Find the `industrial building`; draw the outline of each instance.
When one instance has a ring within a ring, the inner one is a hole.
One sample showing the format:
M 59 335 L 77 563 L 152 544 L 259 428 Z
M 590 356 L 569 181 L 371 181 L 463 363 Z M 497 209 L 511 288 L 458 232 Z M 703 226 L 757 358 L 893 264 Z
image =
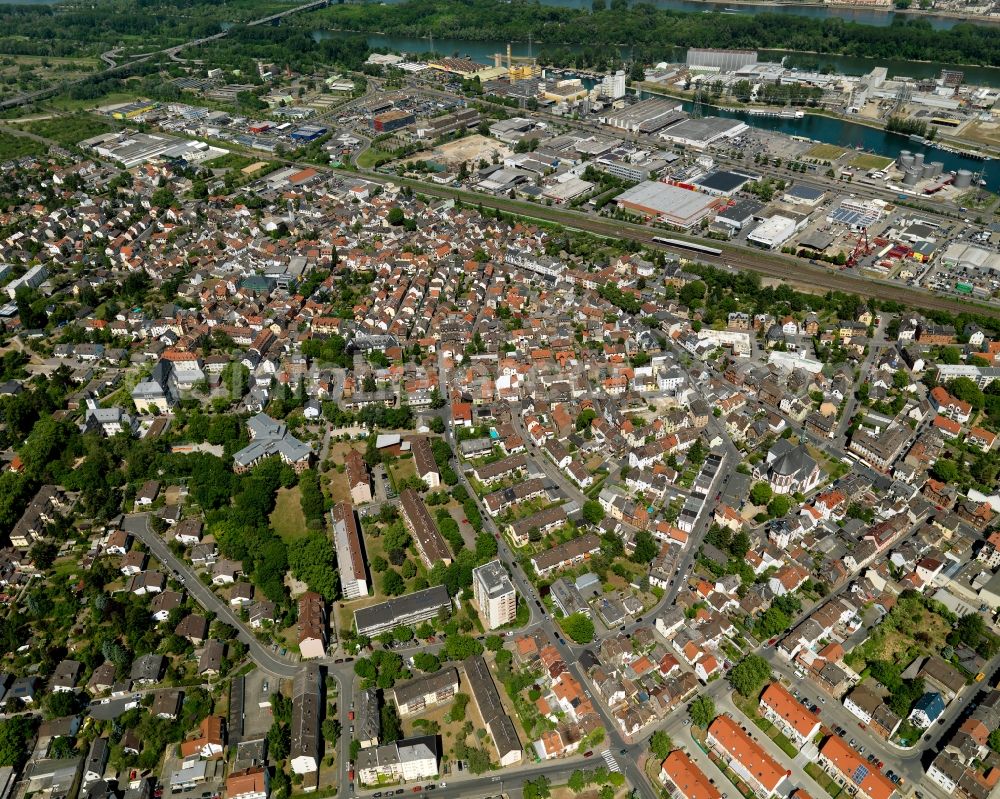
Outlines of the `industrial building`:
M 783 201 L 791 204 L 812 207 L 816 206 L 822 199 L 825 195 L 825 190 L 812 184 L 798 182 L 786 189 L 782 197 Z
M 686 55 L 686 65 L 691 70 L 707 69 L 725 72 L 734 72 L 745 67 L 755 65 L 758 59 L 758 52 L 753 50 L 702 48 L 689 48 Z
M 738 120 L 729 119 L 718 117 L 706 117 L 698 119 L 689 119 L 667 127 L 659 133 L 659 137 L 676 144 L 695 149 L 703 149 L 725 138 L 733 138 L 742 134 L 749 129 L 747 124 Z
M 464 78 L 478 77 L 483 82 L 506 76 L 508 71 L 505 67 L 487 66 L 468 58 L 454 57 L 445 57 L 427 63 L 429 68 Z
M 624 70 L 619 70 L 613 74 L 609 74 L 604 77 L 600 86 L 600 94 L 604 97 L 613 100 L 618 100 L 624 97 L 626 93 L 626 76 Z
M 433 139 L 453 133 L 457 131 L 475 127 L 480 122 L 480 116 L 478 110 L 474 108 L 465 108 L 448 114 L 420 121 L 416 126 L 417 137 L 424 139 Z
M 663 128 L 686 118 L 678 101 L 670 99 L 648 99 L 619 110 L 610 109 L 599 117 L 599 121 L 603 124 L 633 132 L 638 132 L 648 134 L 655 133 Z
M 714 170 L 692 181 L 701 191 L 718 196 L 731 196 L 754 178 L 744 174 L 722 170 Z
M 162 134 L 151 134 L 136 132 L 123 131 L 102 134 L 80 142 L 79 146 L 84 149 L 92 149 L 97 155 L 117 161 L 127 170 L 144 163 L 161 160 L 169 160 L 195 163 L 216 158 L 227 154 L 227 150 L 198 141 L 180 139 Z
M 371 123 L 372 129 L 380 133 L 386 133 L 401 129 L 415 122 L 415 117 L 412 112 L 400 110 L 392 110 L 374 116 Z
M 290 138 L 295 141 L 307 143 L 315 141 L 328 133 L 328 128 L 314 125 L 309 125 L 298 128 L 290 134 Z
M 791 218 L 781 215 L 774 215 L 764 221 L 747 236 L 748 242 L 766 249 L 776 249 L 786 242 L 797 231 L 797 221 Z
M 616 198 L 619 209 L 649 217 L 655 217 L 684 229 L 690 229 L 717 208 L 720 201 L 699 192 L 663 183 L 647 181 L 627 190 Z
M 1000 270 L 1000 254 L 967 243 L 957 242 L 949 245 L 941 256 L 941 263 L 947 267 L 956 267 L 971 270 L 983 270 L 996 271 Z
M 660 158 L 653 158 L 636 162 L 608 156 L 599 158 L 594 164 L 595 168 L 619 178 L 635 183 L 650 180 L 652 175 L 661 173 L 667 166 L 667 160 Z
M 489 631 L 513 622 L 516 616 L 517 602 L 517 592 L 502 562 L 498 559 L 475 568 L 472 573 L 473 579 L 474 598 L 479 608 L 480 616 Z
M 723 225 L 734 232 L 738 232 L 751 224 L 764 207 L 759 201 L 747 198 L 739 200 L 732 205 L 722 210 L 716 215 L 715 224 Z

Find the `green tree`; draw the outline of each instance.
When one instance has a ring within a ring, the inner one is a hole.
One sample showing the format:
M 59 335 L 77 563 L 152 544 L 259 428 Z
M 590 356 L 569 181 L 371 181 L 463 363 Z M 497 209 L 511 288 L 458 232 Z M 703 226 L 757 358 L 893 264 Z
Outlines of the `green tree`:
M 585 521 L 592 525 L 598 525 L 603 519 L 605 514 L 602 506 L 599 501 L 592 500 L 588 500 L 584 502 L 582 510 L 582 516 Z
M 631 559 L 636 563 L 645 564 L 651 563 L 655 559 L 659 552 L 660 548 L 654 536 L 646 530 L 640 530 L 636 533 L 635 540 L 635 548 Z
M 768 511 L 773 517 L 780 518 L 787 515 L 791 507 L 791 501 L 786 495 L 775 495 L 768 504 Z
M 38 722 L 37 717 L 27 716 L 16 716 L 0 721 L 0 766 L 11 767 L 18 769 L 26 762 L 29 753 L 28 748 L 29 743 L 33 741 Z
M 560 620 L 560 625 L 567 636 L 577 643 L 584 644 L 594 641 L 595 629 L 593 621 L 586 615 L 582 613 L 574 613 Z
M 954 483 L 959 479 L 960 471 L 958 465 L 952 460 L 942 457 L 935 462 L 930 471 L 935 478 L 945 483 Z
M 277 761 L 284 760 L 289 755 L 291 742 L 290 727 L 286 724 L 275 721 L 271 726 L 267 736 L 269 757 L 273 760 Z
M 399 226 L 403 224 L 405 220 L 404 212 L 398 207 L 393 207 L 388 211 L 387 220 L 391 226 Z
M 767 505 L 771 501 L 773 494 L 771 487 L 766 482 L 758 482 L 751 487 L 750 499 L 753 504 L 759 506 Z
M 383 575 L 381 583 L 381 588 L 383 593 L 388 596 L 398 596 L 403 594 L 406 590 L 405 582 L 398 572 L 390 568 Z
M 673 749 L 673 742 L 669 734 L 662 730 L 656 730 L 649 739 L 649 749 L 656 755 L 657 759 L 661 761 L 665 759 Z
M 703 729 L 707 729 L 716 716 L 716 711 L 714 703 L 711 697 L 702 695 L 696 698 L 689 707 L 689 716 L 693 724 Z
M 402 739 L 402 725 L 396 707 L 390 703 L 386 703 L 381 709 L 382 738 L 384 742 L 389 743 Z
M 450 660 L 463 660 L 470 656 L 482 654 L 483 650 L 482 644 L 472 636 L 458 634 L 448 636 L 444 650 L 446 657 Z
M 428 673 L 433 673 L 439 671 L 441 664 L 439 658 L 434 654 L 427 652 L 417 652 L 413 657 L 413 664 L 415 668 Z
M 760 689 L 771 677 L 771 668 L 765 659 L 754 653 L 745 657 L 730 670 L 728 677 L 730 685 L 745 698 L 755 698 Z

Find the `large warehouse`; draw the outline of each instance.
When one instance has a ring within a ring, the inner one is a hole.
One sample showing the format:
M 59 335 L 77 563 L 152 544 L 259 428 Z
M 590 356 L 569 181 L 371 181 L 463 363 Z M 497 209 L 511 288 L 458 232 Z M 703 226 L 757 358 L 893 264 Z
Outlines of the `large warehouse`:
M 942 264 L 948 267 L 956 267 L 973 270 L 975 269 L 995 271 L 1000 270 L 1000 255 L 994 252 L 973 245 L 960 242 L 956 242 L 948 246 L 941 258 Z
M 617 206 L 623 210 L 649 217 L 657 217 L 670 224 L 685 228 L 690 228 L 697 224 L 719 206 L 722 201 L 698 192 L 659 182 L 647 181 L 630 188 L 616 198 Z
M 630 131 L 650 134 L 686 118 L 682 110 L 682 104 L 676 100 L 668 99 L 647 99 L 621 109 L 610 108 L 599 119 L 602 124 Z
M 785 243 L 797 230 L 797 220 L 781 215 L 774 215 L 764 221 L 747 236 L 748 242 L 767 249 L 774 249 Z
M 659 137 L 677 144 L 696 149 L 702 149 L 716 142 L 726 138 L 733 138 L 743 133 L 749 129 L 747 124 L 738 120 L 715 117 L 705 117 L 697 119 L 690 119 L 670 126 L 659 133 Z

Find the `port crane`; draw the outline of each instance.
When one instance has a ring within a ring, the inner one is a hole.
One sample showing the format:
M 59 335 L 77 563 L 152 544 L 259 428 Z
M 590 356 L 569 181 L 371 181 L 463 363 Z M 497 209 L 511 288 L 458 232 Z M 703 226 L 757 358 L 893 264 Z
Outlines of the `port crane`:
M 855 266 L 860 259 L 870 254 L 872 247 L 871 243 L 868 237 L 867 227 L 862 227 L 858 235 L 858 238 L 854 248 L 847 260 L 845 266 L 851 268 Z

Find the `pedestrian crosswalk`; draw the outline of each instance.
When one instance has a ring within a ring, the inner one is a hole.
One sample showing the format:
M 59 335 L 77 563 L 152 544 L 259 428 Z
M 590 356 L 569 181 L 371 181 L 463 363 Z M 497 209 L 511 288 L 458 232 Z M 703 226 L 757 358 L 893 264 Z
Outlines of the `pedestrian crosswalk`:
M 614 772 L 620 772 L 621 770 L 617 762 L 609 750 L 605 750 L 602 755 L 607 764 L 609 769 Z

